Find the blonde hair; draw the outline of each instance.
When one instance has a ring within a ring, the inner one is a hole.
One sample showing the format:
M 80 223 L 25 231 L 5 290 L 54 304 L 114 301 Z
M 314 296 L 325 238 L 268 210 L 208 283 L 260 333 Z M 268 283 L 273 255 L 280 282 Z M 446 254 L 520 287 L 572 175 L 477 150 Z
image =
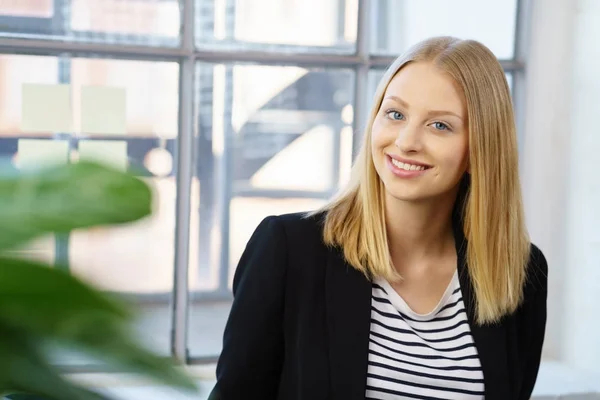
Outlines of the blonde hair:
M 391 261 L 385 224 L 384 188 L 375 169 L 370 149 L 371 129 L 388 85 L 394 76 L 409 62 L 431 62 L 451 76 L 464 92 L 468 115 L 470 179 L 465 177 L 455 205 L 463 225 L 462 229 L 468 243 L 466 252 L 467 266 L 474 290 L 476 321 L 481 324 L 496 322 L 503 316 L 516 310 L 522 299 L 530 248 L 530 243 L 525 224 L 518 170 L 518 155 L 515 124 L 510 93 L 503 69 L 491 51 L 479 42 L 448 37 L 438 37 L 421 42 L 396 59 L 386 72 L 377 89 L 361 148 L 353 166 L 350 182 L 338 196 L 317 212 L 325 212 L 323 237 L 326 244 L 341 248 L 347 262 L 370 278 L 381 277 L 391 280 L 400 278 Z

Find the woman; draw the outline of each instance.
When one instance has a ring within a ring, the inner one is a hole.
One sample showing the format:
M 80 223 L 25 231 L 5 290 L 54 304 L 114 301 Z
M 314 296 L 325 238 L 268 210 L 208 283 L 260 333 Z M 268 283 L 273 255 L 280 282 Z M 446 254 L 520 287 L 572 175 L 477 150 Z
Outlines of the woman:
M 353 168 L 353 178 L 344 192 L 321 210 L 310 213 L 267 217 L 255 230 L 240 261 L 234 280 L 234 301 L 224 335 L 224 346 L 217 368 L 217 383 L 212 396 L 222 399 L 426 399 L 530 399 L 539 367 L 546 320 L 547 264 L 542 252 L 529 241 L 525 226 L 518 173 L 516 136 L 509 90 L 503 70 L 493 54 L 479 42 L 443 37 L 427 40 L 411 48 L 391 65 L 378 88 L 361 150 Z

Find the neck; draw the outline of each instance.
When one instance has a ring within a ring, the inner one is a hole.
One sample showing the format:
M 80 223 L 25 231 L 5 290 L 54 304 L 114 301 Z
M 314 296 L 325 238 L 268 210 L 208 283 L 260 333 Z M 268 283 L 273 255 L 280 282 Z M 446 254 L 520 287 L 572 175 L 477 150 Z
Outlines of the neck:
M 452 210 L 455 202 L 438 200 L 429 202 L 407 202 L 387 197 L 386 202 L 386 227 L 391 257 L 397 269 L 405 269 L 401 266 L 417 264 L 424 260 L 441 256 L 454 248 L 454 241 L 452 223 Z

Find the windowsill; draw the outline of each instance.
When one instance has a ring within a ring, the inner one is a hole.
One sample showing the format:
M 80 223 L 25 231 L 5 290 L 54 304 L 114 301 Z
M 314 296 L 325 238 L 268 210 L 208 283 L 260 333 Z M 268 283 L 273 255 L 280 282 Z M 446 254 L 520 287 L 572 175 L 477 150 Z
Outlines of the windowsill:
M 559 362 L 547 360 L 542 362 L 536 386 L 532 399 L 538 400 L 551 400 L 566 399 L 591 400 L 600 399 L 600 377 L 595 377 L 590 374 L 575 370 Z
M 183 400 L 206 400 L 214 384 L 214 366 L 191 366 L 186 368 L 189 374 L 198 380 L 200 394 L 187 394 L 149 382 L 128 374 L 109 373 L 75 374 L 69 375 L 76 381 L 111 395 L 120 400 L 152 400 L 156 399 Z M 541 366 L 536 387 L 533 394 L 532 400 L 600 400 L 600 379 L 574 370 L 558 362 L 552 361 L 544 361 Z

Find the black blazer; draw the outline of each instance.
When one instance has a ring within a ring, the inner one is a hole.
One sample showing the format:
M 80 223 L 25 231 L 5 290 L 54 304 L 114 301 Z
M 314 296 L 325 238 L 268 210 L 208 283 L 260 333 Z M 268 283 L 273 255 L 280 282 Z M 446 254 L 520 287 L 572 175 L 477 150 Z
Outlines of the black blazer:
M 224 334 L 223 349 L 217 365 L 217 383 L 208 399 L 237 400 L 356 400 L 365 398 L 372 286 L 365 276 L 346 263 L 340 250 L 325 246 L 322 240 L 322 216 L 304 218 L 301 213 L 265 218 L 254 232 L 240 260 L 234 279 L 234 300 Z M 547 263 L 540 250 L 532 245 L 529 274 L 525 290 L 525 300 L 518 310 L 493 326 L 479 326 L 474 321 L 473 289 L 465 265 L 465 239 L 460 229 L 455 229 L 459 276 L 471 329 L 483 369 L 486 400 L 529 399 L 537 377 L 546 323 Z

